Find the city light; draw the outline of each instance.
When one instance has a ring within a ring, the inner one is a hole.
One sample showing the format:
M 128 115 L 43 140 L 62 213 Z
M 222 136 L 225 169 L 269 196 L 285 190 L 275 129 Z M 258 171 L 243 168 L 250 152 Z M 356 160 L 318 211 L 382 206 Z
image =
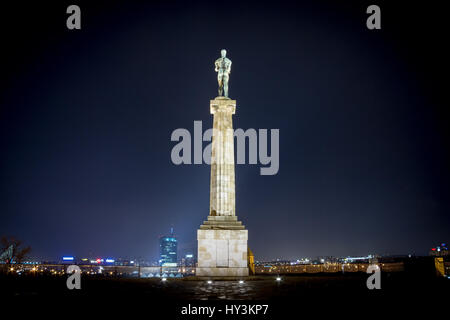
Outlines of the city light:
M 62 260 L 65 261 L 73 261 L 74 259 L 74 257 L 72 256 L 66 256 L 62 257 Z
M 282 278 L 278 277 L 277 276 L 276 281 L 281 281 L 281 279 Z
M 212 281 L 210 280 L 207 281 L 208 284 L 212 284 Z
M 241 280 L 240 279 L 239 284 L 243 284 L 244 282 L 245 281 Z
M 116 261 L 113 259 L 109 259 L 111 258 L 105 260 L 107 261 L 105 262 L 109 263 L 113 263 Z
M 165 263 L 163 263 L 162 266 L 167 267 L 177 267 L 177 263 L 167 262 Z
M 166 279 L 165 277 L 161 279 L 163 282 L 167 281 L 167 277 Z

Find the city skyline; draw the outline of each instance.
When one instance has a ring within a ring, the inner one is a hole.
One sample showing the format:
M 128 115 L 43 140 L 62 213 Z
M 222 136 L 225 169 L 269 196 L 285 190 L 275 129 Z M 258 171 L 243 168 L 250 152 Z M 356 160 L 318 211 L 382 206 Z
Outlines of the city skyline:
M 448 65 L 448 49 L 442 48 L 443 31 L 437 28 L 439 18 L 417 26 L 407 18 L 418 14 L 443 15 L 429 8 L 400 8 L 388 3 L 383 5 L 383 29 L 370 31 L 366 27 L 366 5 L 338 4 L 326 0 L 317 4 L 285 3 L 279 6 L 263 3 L 256 8 L 248 3 L 235 2 L 229 13 L 230 23 L 219 23 L 214 15 L 219 5 L 211 3 L 193 6 L 176 1 L 170 4 L 152 3 L 82 4 L 83 22 L 81 30 L 66 30 L 66 4 L 31 4 L 27 13 L 11 3 L 1 29 L 6 46 L 0 98 L 1 157 L 0 164 L 0 235 L 14 236 L 32 247 L 31 256 L 56 257 L 94 253 L 111 256 L 158 257 L 158 240 L 171 226 L 175 229 L 181 250 L 196 248 L 196 231 L 209 211 L 210 166 L 206 165 L 173 165 L 170 156 L 175 142 L 169 140 L 173 131 L 181 127 L 193 132 L 194 121 L 202 121 L 204 130 L 213 127 L 208 102 L 217 96 L 214 62 L 220 49 L 226 48 L 233 60 L 229 96 L 238 101 L 235 128 L 280 129 L 280 161 L 277 175 L 260 176 L 260 165 L 236 165 L 236 214 L 249 231 L 249 246 L 257 259 L 327 256 L 361 256 L 369 253 L 427 255 L 430 247 L 450 239 L 450 169 L 448 114 L 443 76 Z M 16 26 L 14 34 L 7 32 L 15 19 L 28 22 Z
M 178 238 L 172 226 L 170 235 L 160 235 L 157 239 L 157 254 L 151 255 L 146 254 L 128 255 L 118 255 L 113 253 L 106 255 L 100 252 L 97 253 L 89 252 L 73 254 L 73 250 L 68 250 L 61 256 L 37 256 L 32 253 L 28 255 L 26 261 L 59 261 L 65 257 L 71 257 L 75 260 L 90 259 L 98 259 L 107 257 L 116 259 L 135 260 L 145 261 L 148 263 L 159 265 L 161 261 L 161 239 L 168 237 Z M 388 252 L 384 253 L 372 252 L 368 252 L 358 255 L 351 255 L 347 254 L 341 255 L 298 255 L 292 254 L 287 257 L 283 256 L 273 256 L 271 257 L 262 255 L 255 257 L 255 261 L 296 261 L 304 259 L 317 259 L 325 257 L 340 259 L 352 257 L 360 257 L 377 256 L 381 257 L 410 256 L 426 256 L 430 255 L 430 252 L 437 249 L 434 247 L 429 247 L 426 252 L 418 253 L 413 251 L 409 252 L 404 252 L 392 253 Z M 181 242 L 181 249 L 177 249 L 177 261 L 181 261 L 187 255 L 196 257 L 196 247 L 188 247 Z M 180 244 L 177 239 L 177 245 L 180 245 Z M 444 243 L 440 243 L 441 246 L 446 244 Z

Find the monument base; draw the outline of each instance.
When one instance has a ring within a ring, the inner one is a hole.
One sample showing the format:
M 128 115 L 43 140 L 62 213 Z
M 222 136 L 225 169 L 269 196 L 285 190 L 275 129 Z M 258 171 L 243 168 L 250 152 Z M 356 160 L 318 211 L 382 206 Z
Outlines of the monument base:
M 196 270 L 196 276 L 203 277 L 245 277 L 249 275 L 249 271 L 248 268 L 222 268 L 218 267 L 214 268 L 207 268 L 197 267 Z
M 198 248 L 198 265 L 196 272 L 196 276 L 215 277 L 240 277 L 249 275 L 247 255 L 247 250 L 248 232 L 239 220 L 238 222 L 236 216 L 208 216 L 208 221 L 205 221 L 197 232 Z

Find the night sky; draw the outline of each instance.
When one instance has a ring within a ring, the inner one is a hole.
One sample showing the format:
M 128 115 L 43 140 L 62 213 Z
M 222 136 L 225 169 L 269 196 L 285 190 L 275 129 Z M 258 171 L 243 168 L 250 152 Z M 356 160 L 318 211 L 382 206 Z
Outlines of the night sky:
M 274 176 L 259 176 L 260 165 L 236 165 L 236 213 L 249 230 L 249 245 L 257 259 L 376 254 L 424 254 L 439 242 L 450 241 L 450 174 L 448 93 L 448 12 L 435 0 L 416 7 L 375 1 L 259 2 L 121 1 L 30 2 L 3 6 L 0 27 L 2 47 L 0 105 L 0 235 L 13 235 L 32 247 L 32 257 L 55 259 L 62 255 L 132 257 L 157 260 L 158 238 L 174 227 L 181 251 L 196 251 L 196 231 L 209 212 L 209 165 L 174 165 L 170 160 L 172 131 L 181 127 L 193 132 L 194 120 L 202 120 L 204 129 L 213 126 L 208 101 L 217 96 L 217 82 L 213 64 L 225 47 L 233 64 L 230 80 L 230 97 L 237 100 L 234 128 L 280 129 L 280 171 Z M 366 29 L 366 7 L 372 3 L 381 6 L 382 30 Z M 66 29 L 66 7 L 73 3 L 81 6 L 82 30 Z

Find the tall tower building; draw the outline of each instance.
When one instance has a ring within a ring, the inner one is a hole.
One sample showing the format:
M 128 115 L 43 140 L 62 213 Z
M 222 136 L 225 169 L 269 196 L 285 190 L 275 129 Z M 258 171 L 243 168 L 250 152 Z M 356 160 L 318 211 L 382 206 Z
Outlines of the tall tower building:
M 160 266 L 177 266 L 177 240 L 174 235 L 173 230 L 173 228 L 171 228 L 171 232 L 169 236 L 164 236 L 160 237 L 160 258 L 159 262 Z

